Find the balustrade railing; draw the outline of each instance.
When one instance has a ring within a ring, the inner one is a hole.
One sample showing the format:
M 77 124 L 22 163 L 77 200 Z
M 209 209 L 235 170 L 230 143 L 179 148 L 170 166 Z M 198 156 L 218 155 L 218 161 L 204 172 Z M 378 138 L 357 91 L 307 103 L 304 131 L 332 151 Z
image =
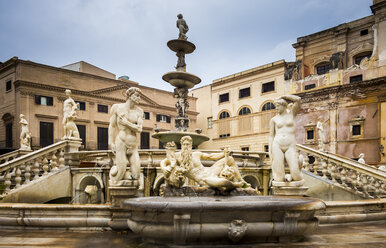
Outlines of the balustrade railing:
M 65 159 L 64 157 L 65 149 L 69 141 L 61 141 L 59 142 L 35 151 L 7 162 L 0 165 L 0 182 L 4 184 L 5 187 L 2 195 L 8 194 L 11 190 L 16 189 L 23 185 L 27 184 L 32 181 L 38 180 L 39 178 L 47 175 L 52 172 L 65 168 Z
M 323 152 L 298 144 L 298 149 L 304 158 L 303 165 L 303 169 L 320 176 L 325 179 L 331 180 L 335 184 L 341 186 L 347 190 L 366 198 L 375 198 L 386 197 L 386 172 L 383 171 L 371 166 L 344 158 L 340 156 Z M 311 164 L 310 159 L 314 160 Z
M 10 152 L 0 155 L 0 165 L 4 163 L 8 162 L 15 159 L 16 158 L 29 153 L 32 151 L 19 150 L 15 150 L 15 151 Z
M 98 150 L 94 151 L 82 151 L 67 153 L 71 156 L 77 156 L 81 162 L 80 165 L 85 162 L 88 163 L 93 163 L 97 167 L 107 166 L 112 166 L 114 162 L 114 156 L 111 150 Z M 235 160 L 236 164 L 240 167 L 257 167 L 265 165 L 266 156 L 269 154 L 265 152 L 239 151 L 232 151 L 231 154 Z M 142 167 L 159 167 L 160 163 L 166 156 L 166 151 L 163 149 L 145 149 L 143 150 L 139 150 L 139 153 Z M 224 151 L 218 150 L 199 150 L 205 153 L 221 153 Z M 215 162 L 213 161 L 202 161 L 205 166 L 209 166 Z

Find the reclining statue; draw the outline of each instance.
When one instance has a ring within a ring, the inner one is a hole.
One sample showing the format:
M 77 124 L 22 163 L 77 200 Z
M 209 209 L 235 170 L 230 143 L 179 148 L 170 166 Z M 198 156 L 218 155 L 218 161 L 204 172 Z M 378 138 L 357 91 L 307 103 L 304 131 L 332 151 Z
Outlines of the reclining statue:
M 235 188 L 250 187 L 250 185 L 243 180 L 236 164 L 233 158 L 229 156 L 230 152 L 229 149 L 225 149 L 223 153 L 206 154 L 200 151 L 192 151 L 192 138 L 189 136 L 185 136 L 181 138 L 181 151 L 176 153 L 175 145 L 169 142 L 166 146 L 167 152 L 167 156 L 161 163 L 161 168 L 164 174 L 165 179 L 168 185 L 171 185 L 177 188 L 183 186 L 187 177 L 202 186 L 217 188 L 221 190 L 231 190 Z M 210 167 L 204 167 L 201 161 L 203 159 L 217 161 Z

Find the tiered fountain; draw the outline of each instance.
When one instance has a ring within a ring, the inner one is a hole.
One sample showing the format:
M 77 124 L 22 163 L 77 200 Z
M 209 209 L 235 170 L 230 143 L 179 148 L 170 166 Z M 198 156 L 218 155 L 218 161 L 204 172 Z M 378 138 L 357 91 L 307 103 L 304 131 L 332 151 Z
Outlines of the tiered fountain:
M 177 53 L 178 58 L 177 71 L 166 73 L 162 78 L 177 88 L 176 92 L 178 115 L 176 119 L 176 131 L 160 133 L 152 136 L 166 143 L 166 157 L 160 164 L 170 194 L 164 194 L 169 197 L 139 197 L 125 200 L 122 207 L 130 212 L 127 222 L 130 229 L 141 236 L 147 242 L 166 244 L 224 244 L 287 241 L 301 240 L 305 234 L 313 231 L 318 225 L 318 220 L 314 215 L 316 211 L 326 208 L 322 200 L 302 197 L 266 196 L 260 196 L 257 191 L 253 194 L 248 194 L 251 190 L 241 177 L 234 159 L 224 149 L 224 155 L 218 154 L 204 154 L 200 151 L 191 148 L 207 138 L 201 135 L 188 132 L 189 120 L 186 115 L 187 105 L 187 90 L 200 82 L 198 77 L 185 71 L 184 55 L 194 51 L 195 46 L 186 40 L 187 25 L 180 14 L 177 24 L 180 30 L 180 39 L 168 41 L 169 48 Z M 201 160 L 210 158 L 219 159 L 210 167 L 204 167 Z M 181 151 L 177 151 L 175 143 L 181 143 Z M 186 185 L 188 177 L 195 185 Z M 189 191 L 194 194 L 185 194 Z
M 193 146 L 196 147 L 203 142 L 209 140 L 207 136 L 199 134 L 198 132 L 189 132 L 189 119 L 187 113 L 189 107 L 188 98 L 188 90 L 201 82 L 201 79 L 197 76 L 186 71 L 185 55 L 193 53 L 196 48 L 195 45 L 187 40 L 186 32 L 188 31 L 188 27 L 181 14 L 178 15 L 177 26 L 180 31 L 178 39 L 171 40 L 166 44 L 171 50 L 175 52 L 178 59 L 176 67 L 176 71 L 169 72 L 163 75 L 162 79 L 175 87 L 174 92 L 174 96 L 177 100 L 176 106 L 177 114 L 175 118 L 176 131 L 158 132 L 152 135 L 152 137 L 158 139 L 165 144 L 168 142 L 173 141 L 179 146 L 180 138 L 187 135 L 193 138 Z

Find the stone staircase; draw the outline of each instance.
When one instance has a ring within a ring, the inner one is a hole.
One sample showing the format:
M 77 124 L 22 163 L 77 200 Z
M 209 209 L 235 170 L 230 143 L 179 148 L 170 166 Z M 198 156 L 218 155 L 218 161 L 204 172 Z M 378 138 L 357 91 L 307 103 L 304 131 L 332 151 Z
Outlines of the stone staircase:
M 0 164 L 0 184 L 3 188 L 0 192 L 0 202 L 29 202 L 42 203 L 63 196 L 63 191 L 68 192 L 67 188 L 71 188 L 71 177 L 68 165 L 72 162 L 70 157 L 65 155 L 71 152 L 77 150 L 81 142 L 64 140 L 38 150 L 23 155 L 19 157 L 15 157 L 11 160 L 8 159 L 7 162 Z M 68 178 L 63 180 L 59 178 Z M 46 180 L 50 178 L 52 180 Z
M 305 171 L 305 175 L 311 176 L 315 179 L 350 193 L 364 199 L 382 198 L 386 197 L 386 172 L 378 169 L 376 167 L 354 161 L 343 156 L 320 151 L 298 144 L 297 147 L 300 154 L 302 154 L 304 159 L 303 164 L 303 170 Z M 310 162 L 310 158 L 314 158 L 312 163 Z

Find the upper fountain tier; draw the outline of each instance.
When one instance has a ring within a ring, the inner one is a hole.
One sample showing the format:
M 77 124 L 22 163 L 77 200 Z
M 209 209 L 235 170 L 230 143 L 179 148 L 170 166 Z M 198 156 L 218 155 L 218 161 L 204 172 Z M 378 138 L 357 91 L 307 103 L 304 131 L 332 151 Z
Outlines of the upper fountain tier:
M 173 51 L 177 53 L 179 52 L 183 52 L 184 54 L 188 54 L 193 53 L 196 48 L 194 44 L 186 40 L 178 39 L 175 39 L 168 41 L 167 46 Z
M 174 72 L 169 72 L 163 75 L 162 78 L 165 81 L 169 83 L 173 86 L 179 88 L 184 88 L 188 89 L 192 88 L 197 84 L 201 83 L 201 79 L 197 76 L 193 74 L 182 71 L 172 71 Z

